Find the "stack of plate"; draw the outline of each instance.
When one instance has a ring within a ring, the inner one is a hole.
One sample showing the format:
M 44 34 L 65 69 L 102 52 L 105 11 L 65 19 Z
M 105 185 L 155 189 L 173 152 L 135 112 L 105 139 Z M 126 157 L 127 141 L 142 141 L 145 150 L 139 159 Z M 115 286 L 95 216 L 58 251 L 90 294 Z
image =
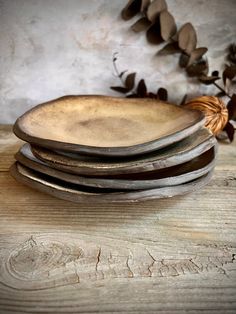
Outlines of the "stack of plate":
M 31 187 L 63 199 L 78 202 L 82 201 L 111 202 L 130 202 L 167 197 L 183 194 L 199 189 L 209 182 L 214 167 L 216 152 L 216 141 L 214 137 L 204 126 L 204 117 L 201 112 L 194 110 L 189 110 L 173 105 L 150 99 L 125 99 L 102 96 L 67 96 L 37 106 L 20 117 L 14 125 L 14 132 L 20 138 L 28 142 L 22 146 L 16 155 L 16 162 L 11 168 L 12 175 L 19 181 Z

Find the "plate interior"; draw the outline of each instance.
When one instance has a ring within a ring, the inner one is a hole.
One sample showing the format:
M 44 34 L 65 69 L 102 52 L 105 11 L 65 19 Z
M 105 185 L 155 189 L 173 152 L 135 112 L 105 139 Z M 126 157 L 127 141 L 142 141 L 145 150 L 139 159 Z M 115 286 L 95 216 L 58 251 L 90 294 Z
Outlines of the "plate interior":
M 84 146 L 102 148 L 129 147 L 155 141 L 174 134 L 186 129 L 203 119 L 201 112 L 194 110 L 187 110 L 178 106 L 151 99 L 126 99 L 100 96 L 68 96 L 35 107 L 17 120 L 17 127 L 25 134 L 35 139 L 65 143 Z

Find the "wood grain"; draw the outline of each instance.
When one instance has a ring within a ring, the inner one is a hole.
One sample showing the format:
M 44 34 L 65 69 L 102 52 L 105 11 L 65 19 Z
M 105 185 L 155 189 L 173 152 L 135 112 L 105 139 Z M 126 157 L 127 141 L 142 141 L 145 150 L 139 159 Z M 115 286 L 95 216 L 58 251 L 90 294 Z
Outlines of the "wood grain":
M 212 182 L 202 190 L 189 195 L 169 199 L 145 202 L 137 205 L 102 204 L 74 204 L 37 192 L 18 183 L 9 175 L 8 169 L 13 161 L 13 154 L 21 144 L 10 132 L 10 127 L 1 127 L 0 174 L 0 313 L 152 313 L 235 313 L 236 307 L 236 169 L 236 156 L 235 143 L 231 145 L 220 145 L 217 165 Z

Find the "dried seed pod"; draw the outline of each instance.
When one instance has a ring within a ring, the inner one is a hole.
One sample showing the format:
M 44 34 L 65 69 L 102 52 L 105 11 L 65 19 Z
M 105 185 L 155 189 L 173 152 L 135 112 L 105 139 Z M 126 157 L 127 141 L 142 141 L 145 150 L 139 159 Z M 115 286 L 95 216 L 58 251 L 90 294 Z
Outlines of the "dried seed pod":
M 203 96 L 191 100 L 183 106 L 190 108 L 190 109 L 194 109 L 202 111 L 205 115 L 206 119 L 205 126 L 212 131 L 213 134 L 216 135 L 221 131 L 222 131 L 226 124 L 227 124 L 228 118 L 228 111 L 226 106 L 223 101 L 216 97 L 212 96 Z

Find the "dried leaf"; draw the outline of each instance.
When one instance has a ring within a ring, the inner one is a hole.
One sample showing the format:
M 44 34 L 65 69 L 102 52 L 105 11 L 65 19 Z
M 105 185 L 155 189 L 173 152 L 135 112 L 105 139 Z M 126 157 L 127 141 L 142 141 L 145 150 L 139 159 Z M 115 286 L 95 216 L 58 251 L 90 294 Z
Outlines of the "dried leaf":
M 137 87 L 137 93 L 138 97 L 144 98 L 145 96 L 146 98 L 147 93 L 147 89 L 144 79 L 141 79 L 139 82 L 138 86 Z
M 230 66 L 226 67 L 226 68 L 223 72 L 223 79 L 224 85 L 226 84 L 226 80 L 229 79 L 230 81 L 233 80 L 236 75 L 236 65 L 232 66 Z
M 173 16 L 166 10 L 165 10 L 160 13 L 160 23 L 161 35 L 162 39 L 166 41 L 170 39 L 176 33 L 177 29 L 175 21 Z
M 119 78 L 122 78 L 123 76 L 127 71 L 126 69 L 125 71 L 123 71 L 119 74 Z
M 231 44 L 230 46 L 229 44 L 228 51 L 227 60 L 229 61 L 231 65 L 236 65 L 236 44 Z
M 179 66 L 182 68 L 186 68 L 188 64 L 190 58 L 187 54 L 183 53 L 182 53 L 179 60 Z
M 204 75 L 199 77 L 199 81 L 204 84 L 207 85 L 213 84 L 214 82 L 220 79 L 220 77 L 214 76 L 206 76 Z
M 130 92 L 128 91 L 130 90 L 125 87 L 115 86 L 113 86 L 109 88 L 111 88 L 111 89 L 117 92 L 124 93 Z
M 197 37 L 196 32 L 194 28 L 191 23 L 186 23 L 186 24 L 182 26 L 178 34 L 178 39 L 179 47 L 185 52 L 189 55 L 193 52 L 192 51 L 196 49 L 197 41 Z
M 229 101 L 227 106 L 229 118 L 229 120 L 234 119 L 236 118 L 236 94 L 233 94 L 230 101 Z
M 191 77 L 202 76 L 203 74 L 207 75 L 209 69 L 208 66 L 208 62 L 204 60 L 201 60 L 201 61 L 192 65 L 191 65 L 188 67 L 186 69 L 187 74 Z
M 182 106 L 186 103 L 187 95 L 188 94 L 185 94 L 179 105 Z
M 138 98 L 138 95 L 136 94 L 130 94 L 125 96 L 127 97 L 125 98 Z
M 174 34 L 171 39 L 172 40 L 177 43 L 178 43 L 178 32 Z
M 140 12 L 141 8 L 141 0 L 129 0 L 129 1 L 123 10 L 122 9 L 121 15 L 124 20 L 128 20 L 132 18 Z
M 136 32 L 140 32 L 146 30 L 150 27 L 151 23 L 146 17 L 144 17 L 140 19 L 131 26 L 131 29 Z
M 163 10 L 167 10 L 167 5 L 165 0 L 155 0 L 153 1 L 152 1 L 147 10 L 147 18 L 152 22 L 154 22 L 159 15 Z
M 147 30 L 146 35 L 148 42 L 152 44 L 159 44 L 164 41 L 163 40 L 160 33 L 160 23 L 158 18 L 157 21 Z
M 133 89 L 134 86 L 136 73 L 131 73 L 129 74 L 128 74 L 125 81 L 125 85 L 126 87 L 129 91 Z
M 168 93 L 166 89 L 164 88 L 159 88 L 157 94 L 158 98 L 163 101 L 167 101 L 168 99 Z
M 208 49 L 204 47 L 199 47 L 201 48 L 197 48 L 191 52 L 188 64 L 188 66 L 192 64 L 202 58 L 202 57 L 208 50 Z
M 223 130 L 226 132 L 228 137 L 231 143 L 234 139 L 234 133 L 235 131 L 233 125 L 229 122 L 228 122 Z
M 177 43 L 175 42 L 171 43 L 169 43 L 165 45 L 162 49 L 157 52 L 157 56 L 171 55 L 172 54 L 179 53 L 180 51 L 180 50 Z
M 221 91 L 215 95 L 216 97 L 220 98 L 225 96 L 227 94 L 225 92 Z
M 149 5 L 151 1 L 149 0 L 142 0 L 141 3 L 140 13 L 141 12 L 145 12 Z
M 218 77 L 219 75 L 219 71 L 213 71 L 211 74 L 211 76 Z
M 147 95 L 148 98 L 155 99 L 157 98 L 157 95 L 153 94 L 155 93 L 149 92 Z

